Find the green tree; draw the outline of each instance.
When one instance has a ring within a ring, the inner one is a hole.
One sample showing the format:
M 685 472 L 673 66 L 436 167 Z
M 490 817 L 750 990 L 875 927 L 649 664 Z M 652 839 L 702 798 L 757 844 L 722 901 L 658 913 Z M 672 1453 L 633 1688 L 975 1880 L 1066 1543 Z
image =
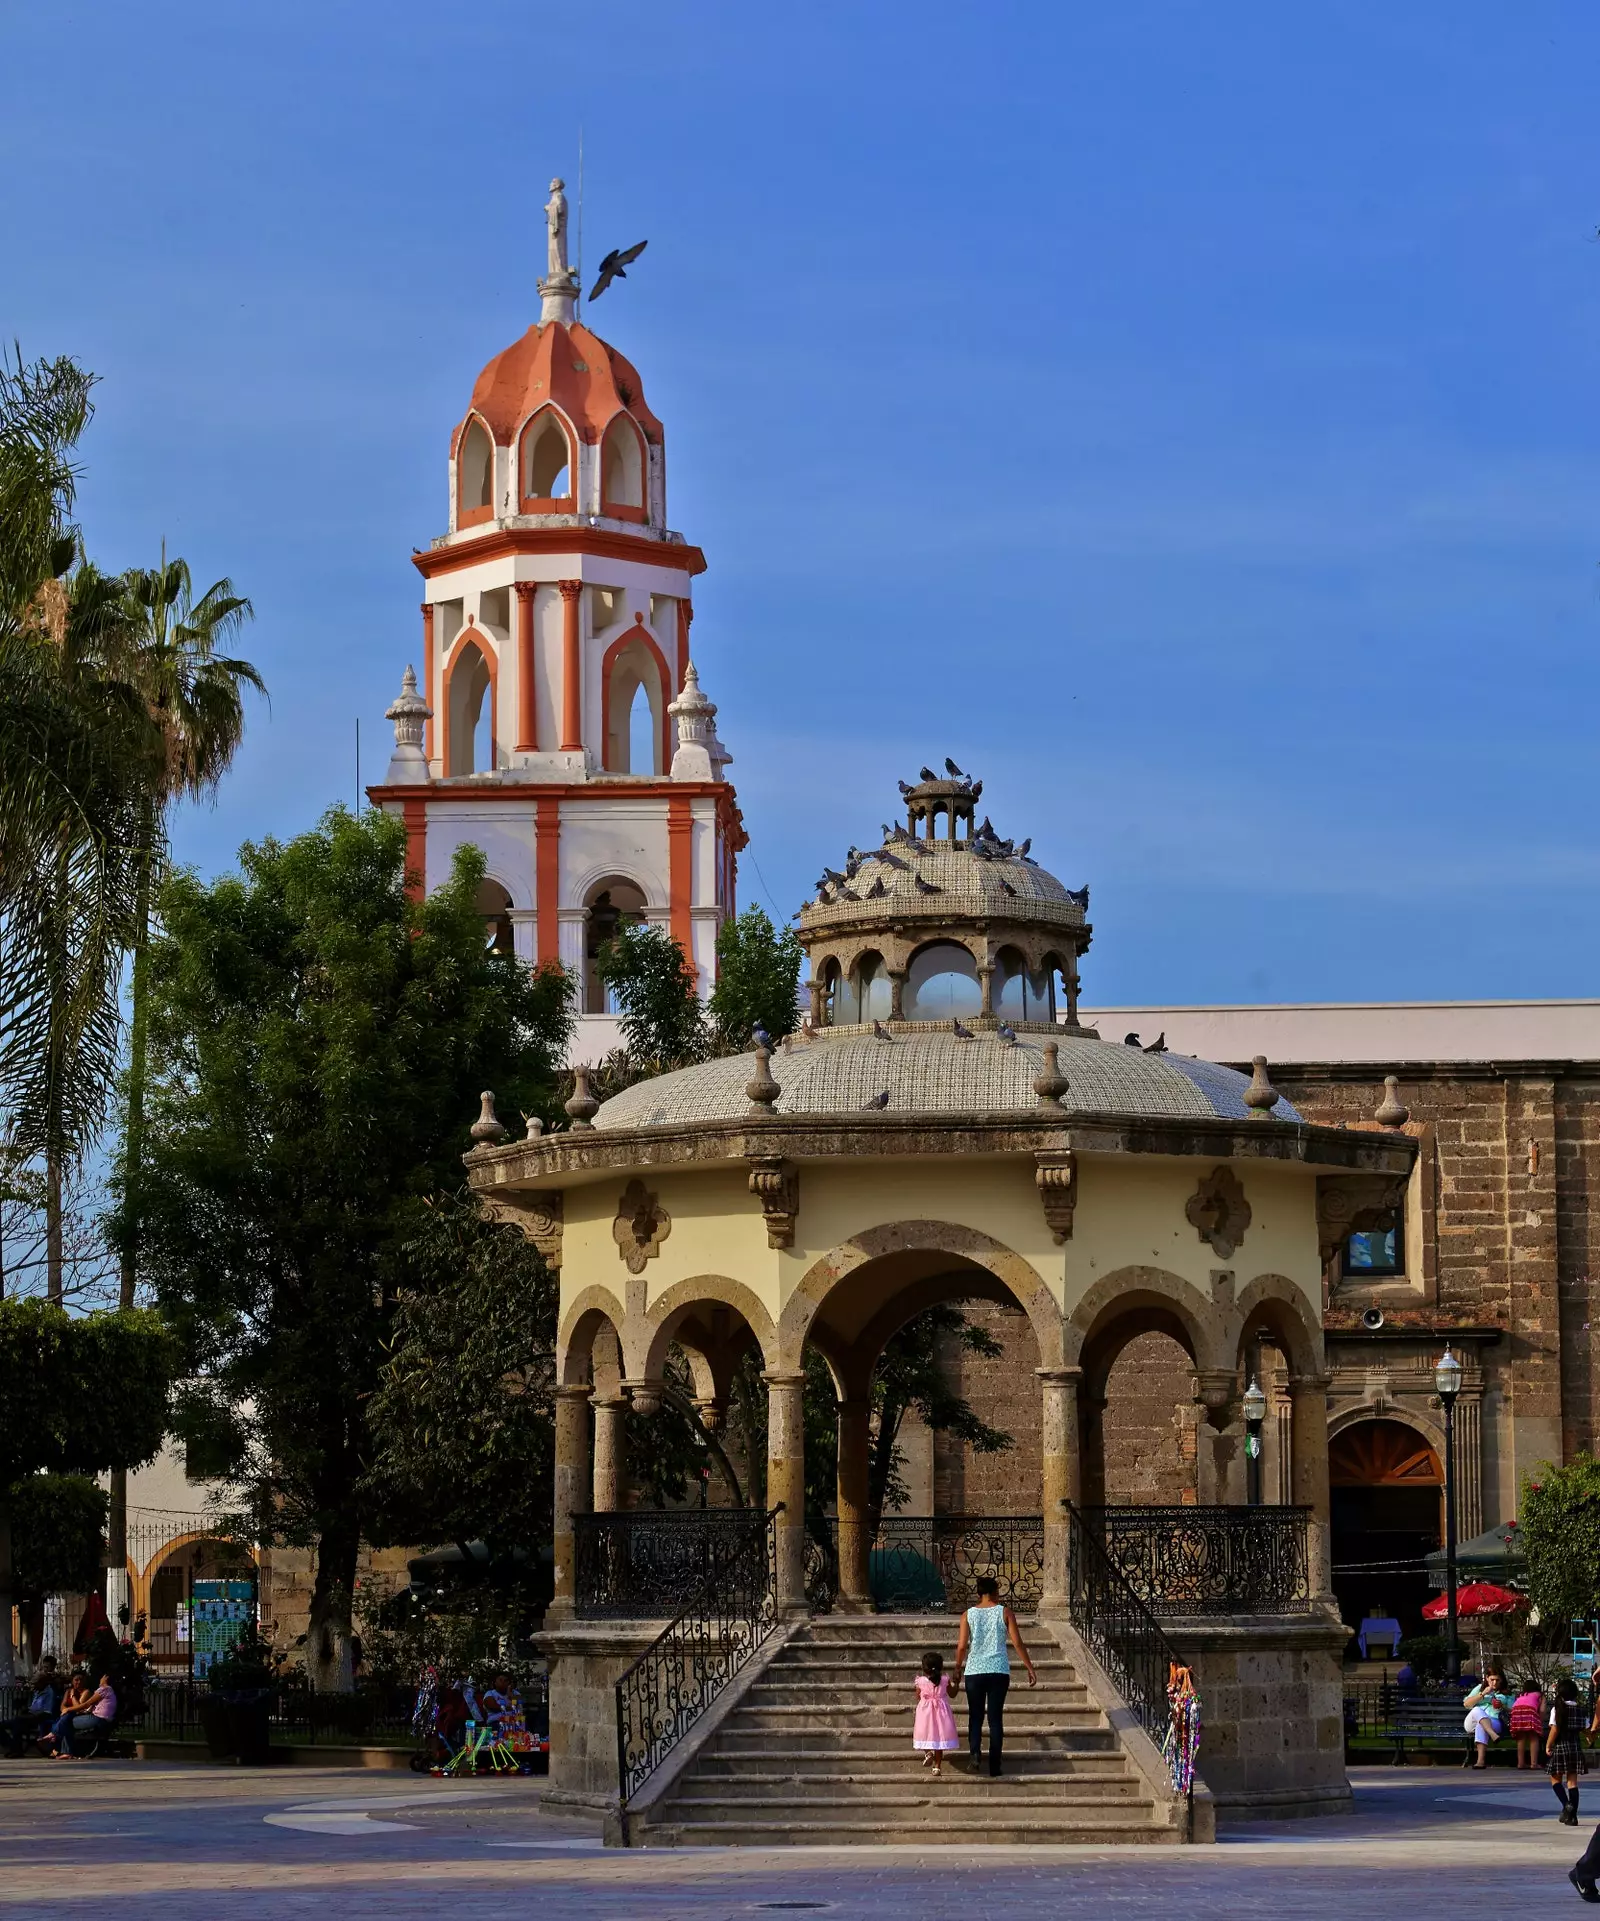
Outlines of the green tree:
M 0 1093 L 8 1168 L 36 1159 L 44 1162 L 48 1292 L 59 1301 L 63 1288 L 62 1187 L 104 1123 L 121 1039 L 121 974 L 135 925 L 138 885 L 137 827 L 144 771 L 136 748 L 137 714 L 112 662 L 124 598 L 120 586 L 77 562 L 80 542 L 70 518 L 77 475 L 70 456 L 90 416 L 92 378 L 69 360 L 0 363 L 0 949 Z
M 627 1052 L 636 1068 L 659 1073 L 703 1059 L 707 1045 L 706 1018 L 697 990 L 695 971 L 678 943 L 663 927 L 626 923 L 601 950 L 596 965 L 600 979 L 614 995 L 620 1010 L 619 1025 Z
M 735 1051 L 748 1048 L 758 1027 L 776 1044 L 798 1026 L 797 998 L 802 952 L 796 931 L 787 927 L 779 932 L 760 905 L 752 905 L 741 915 L 725 920 L 717 939 L 717 981 L 708 1004 L 719 1042 Z
M 41 1655 L 44 1602 L 50 1594 L 90 1592 L 101 1585 L 108 1497 L 96 1483 L 84 1475 L 38 1474 L 23 1477 L 12 1489 L 13 1594 L 22 1628 L 22 1641 L 29 1664 Z
M 196 598 L 189 568 L 182 559 L 167 560 L 164 547 L 159 568 L 133 570 L 123 578 L 130 617 L 122 669 L 147 720 L 143 747 L 150 760 L 139 810 L 137 859 L 139 864 L 134 930 L 125 1134 L 121 1172 L 124 1194 L 120 1253 L 122 1305 L 133 1306 L 137 1277 L 139 1226 L 139 1177 L 142 1161 L 148 1042 L 148 963 L 152 900 L 167 858 L 167 813 L 178 800 L 212 796 L 243 742 L 245 688 L 264 694 L 265 684 L 251 663 L 220 651 L 254 614 L 249 600 L 235 594 L 230 580 L 219 579 Z
M 890 1338 L 875 1368 L 872 1385 L 873 1431 L 869 1470 L 868 1505 L 874 1524 L 884 1511 L 903 1505 L 906 1495 L 900 1473 L 902 1458 L 897 1436 L 906 1413 L 914 1409 L 932 1432 L 949 1434 L 981 1453 L 1006 1451 L 1015 1444 L 1011 1435 L 984 1422 L 951 1384 L 951 1363 L 959 1352 L 997 1359 L 1003 1350 L 988 1332 L 952 1306 L 937 1306 L 920 1313 Z
M 530 970 L 486 946 L 476 896 L 485 868 L 477 849 L 460 849 L 447 882 L 422 902 L 406 892 L 404 824 L 376 811 L 357 818 L 335 808 L 313 833 L 244 847 L 240 872 L 207 885 L 179 872 L 163 885 L 150 955 L 150 1081 L 141 1202 L 143 1272 L 183 1338 L 189 1379 L 179 1427 L 232 1441 L 235 1480 L 263 1537 L 315 1550 L 306 1669 L 316 1687 L 349 1687 L 350 1605 L 362 1526 L 375 1505 L 365 1483 L 371 1449 L 366 1413 L 379 1381 L 393 1304 L 426 1197 L 458 1188 L 479 1089 L 492 1085 L 510 1110 L 554 1116 L 553 1075 L 570 1031 L 570 992 L 560 969 Z
M 1544 1625 L 1559 1634 L 1575 1619 L 1594 1619 L 1600 1612 L 1600 1461 L 1582 1451 L 1562 1468 L 1543 1463 L 1523 1484 L 1519 1521 L 1523 1548 L 1527 1556 L 1529 1600 Z
M 376 1388 L 367 1411 L 372 1457 L 364 1488 L 374 1504 L 372 1539 L 433 1545 L 482 1539 L 496 1558 L 517 1546 L 529 1550 L 549 1539 L 552 1501 L 554 1353 L 558 1286 L 540 1253 L 518 1228 L 486 1218 L 468 1193 L 425 1202 L 411 1235 L 397 1247 L 390 1267 L 395 1303 Z
M 155 1456 L 167 1429 L 170 1386 L 178 1351 L 161 1317 L 149 1310 L 119 1310 L 74 1318 L 54 1304 L 33 1299 L 0 1302 L 0 1621 L 9 1621 L 16 1590 L 14 1535 L 18 1499 L 26 1521 L 38 1496 L 28 1483 L 37 1474 L 89 1473 L 134 1466 Z M 13 1679 L 11 1637 L 0 1633 L 0 1686 Z

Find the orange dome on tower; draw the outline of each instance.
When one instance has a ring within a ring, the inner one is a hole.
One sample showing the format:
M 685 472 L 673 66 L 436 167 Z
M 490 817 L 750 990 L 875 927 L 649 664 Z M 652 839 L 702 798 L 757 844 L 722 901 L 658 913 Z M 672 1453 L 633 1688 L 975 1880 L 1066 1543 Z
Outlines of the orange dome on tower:
M 520 428 L 545 404 L 558 406 L 586 444 L 596 444 L 619 411 L 629 413 L 652 445 L 664 443 L 663 427 L 645 402 L 640 375 L 625 357 L 581 324 L 553 321 L 533 324 L 521 338 L 488 361 L 474 385 L 469 412 L 483 420 L 498 444 L 509 447 Z M 468 423 L 464 420 L 456 431 L 456 441 Z

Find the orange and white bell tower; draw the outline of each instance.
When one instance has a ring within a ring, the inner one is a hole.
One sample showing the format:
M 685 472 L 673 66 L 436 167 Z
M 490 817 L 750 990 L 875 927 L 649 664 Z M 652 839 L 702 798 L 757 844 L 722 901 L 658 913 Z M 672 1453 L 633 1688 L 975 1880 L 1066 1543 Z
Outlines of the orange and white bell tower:
M 413 884 L 423 890 L 445 877 L 457 845 L 476 843 L 486 856 L 485 915 L 528 961 L 559 960 L 582 987 L 574 1059 L 593 1059 L 616 1041 L 592 961 L 622 919 L 662 923 L 693 960 L 704 995 L 714 982 L 716 932 L 734 908 L 736 855 L 746 841 L 714 715 L 689 659 L 693 582 L 706 560 L 666 523 L 665 435 L 631 363 L 577 320 L 578 280 L 566 263 L 566 198 L 557 179 L 548 204 L 549 260 L 540 322 L 486 365 L 450 441 L 448 530 L 412 557 L 423 578 L 420 682 L 412 672 L 390 710 L 397 744 L 384 781 L 367 790 L 373 803 L 405 819 Z

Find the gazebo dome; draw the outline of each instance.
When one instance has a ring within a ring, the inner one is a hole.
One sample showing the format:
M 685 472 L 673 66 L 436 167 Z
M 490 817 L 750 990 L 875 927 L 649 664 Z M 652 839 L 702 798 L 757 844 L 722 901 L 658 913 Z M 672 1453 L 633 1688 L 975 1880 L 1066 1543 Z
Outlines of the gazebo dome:
M 835 1117 L 869 1109 L 902 1115 L 1040 1113 L 1043 1102 L 1034 1084 L 1047 1072 L 1046 1037 L 1036 1031 L 1012 1040 L 995 1031 L 964 1038 L 948 1022 L 941 1026 L 899 1025 L 884 1037 L 858 1031 L 796 1040 L 772 1054 L 769 1071 L 780 1089 L 772 1108 L 778 1115 Z M 1248 1077 L 1227 1067 L 1170 1053 L 1149 1054 L 1137 1047 L 1063 1036 L 1057 1044 L 1059 1068 L 1068 1088 L 1048 1104 L 1052 1113 L 1152 1120 L 1249 1120 Z M 710 1061 L 635 1084 L 603 1103 L 593 1119 L 597 1131 L 740 1120 L 760 1111 L 745 1091 L 757 1069 L 757 1056 L 749 1053 Z M 1269 1111 L 1271 1119 L 1294 1121 L 1300 1116 L 1282 1097 Z

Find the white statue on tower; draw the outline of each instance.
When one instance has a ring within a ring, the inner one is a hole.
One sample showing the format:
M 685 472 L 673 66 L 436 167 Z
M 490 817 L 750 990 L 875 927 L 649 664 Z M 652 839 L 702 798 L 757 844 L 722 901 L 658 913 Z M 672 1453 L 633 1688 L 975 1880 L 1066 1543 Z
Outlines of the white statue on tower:
M 548 239 L 548 274 L 550 278 L 564 277 L 568 274 L 567 245 L 567 203 L 564 191 L 564 181 L 558 177 L 550 182 L 551 197 L 544 209 L 547 217 Z
M 537 283 L 542 299 L 541 323 L 558 322 L 571 326 L 576 319 L 576 298 L 579 291 L 578 276 L 568 264 L 567 249 L 568 206 L 562 179 L 558 177 L 551 180 L 550 197 L 544 208 L 547 221 L 547 275 Z

